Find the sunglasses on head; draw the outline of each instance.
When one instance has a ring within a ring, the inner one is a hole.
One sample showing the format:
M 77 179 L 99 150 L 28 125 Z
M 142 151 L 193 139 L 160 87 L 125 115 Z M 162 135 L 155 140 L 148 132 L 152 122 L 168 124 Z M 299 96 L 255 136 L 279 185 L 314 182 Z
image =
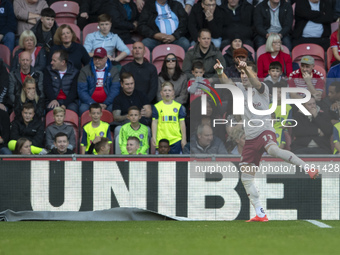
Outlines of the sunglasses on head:
M 167 61 L 165 62 L 169 62 L 167 63 L 172 62 L 176 62 L 177 59 L 175 58 L 170 58 L 165 60 Z

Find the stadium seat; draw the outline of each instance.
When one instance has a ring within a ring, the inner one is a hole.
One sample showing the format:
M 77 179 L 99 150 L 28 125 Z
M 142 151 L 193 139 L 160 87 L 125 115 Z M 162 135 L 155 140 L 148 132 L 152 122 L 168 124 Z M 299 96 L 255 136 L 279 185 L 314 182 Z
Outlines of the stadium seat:
M 81 43 L 80 38 L 81 40 L 81 32 L 79 27 L 75 24 L 71 23 L 62 22 L 57 24 L 59 25 L 57 26 L 61 26 L 63 24 L 69 25 L 75 33 L 77 38 L 77 42 L 76 40 L 77 43 Z
M 327 54 L 326 52 L 327 58 L 327 69 L 328 71 L 331 67 L 331 62 L 333 55 L 332 49 L 330 46 L 327 50 Z
M 316 44 L 308 43 L 306 44 L 301 44 L 294 47 L 292 51 L 292 61 L 295 62 L 299 63 L 301 59 L 304 55 L 309 55 L 313 57 L 315 61 L 315 65 L 318 65 L 324 68 L 325 68 L 325 53 L 323 48 Z
M 266 49 L 265 51 L 266 46 L 265 44 L 261 46 L 257 49 L 256 53 L 256 57 L 258 60 L 259 56 L 260 56 L 265 53 L 266 53 Z M 283 51 L 283 52 L 289 54 L 290 56 L 290 52 L 288 48 L 284 45 L 282 45 Z
M 10 49 L 6 46 L 2 44 L 0 44 L 0 57 L 6 65 L 8 65 L 9 68 L 10 66 L 11 54 Z
M 182 67 L 183 61 L 185 56 L 185 52 L 183 48 L 180 46 L 173 44 L 163 44 L 155 47 L 152 52 L 152 63 L 156 68 L 158 73 L 160 72 L 163 64 L 163 61 L 167 54 L 172 53 L 176 56 L 180 67 Z
M 13 122 L 15 118 L 15 113 L 13 110 L 9 117 L 10 118 L 10 122 Z
M 253 58 L 255 61 L 255 52 L 253 48 L 249 45 L 245 44 L 243 44 L 244 49 L 245 48 L 250 52 L 251 52 Z M 226 52 L 230 46 L 231 45 L 228 45 L 224 47 L 222 51 L 222 55 L 225 55 L 226 53 Z
M 92 121 L 90 116 L 89 114 L 89 110 L 87 110 L 81 115 L 80 124 L 80 129 L 81 129 L 80 133 L 80 137 L 79 141 L 81 142 L 83 133 L 83 129 L 84 125 L 91 121 Z M 102 110 L 102 115 L 101 120 L 110 124 L 114 120 L 111 112 L 106 110 Z M 112 143 L 110 147 L 110 154 L 113 154 L 114 150 L 113 151 L 114 138 L 114 134 L 111 132 Z
M 78 153 L 79 145 L 79 119 L 78 115 L 74 111 L 66 109 L 66 112 L 64 122 L 65 124 L 70 125 L 72 126 L 75 133 L 76 145 L 75 152 Z M 55 122 L 53 116 L 53 111 L 54 110 L 50 111 L 46 114 L 45 124 L 45 128 L 49 126 Z
M 127 57 L 120 61 L 120 63 L 122 66 L 133 61 L 134 59 L 132 55 L 133 44 L 126 44 L 126 45 L 129 49 L 130 50 L 130 54 Z M 146 61 L 150 62 L 150 51 L 145 45 L 145 49 L 144 60 L 148 60 Z M 120 53 L 120 51 L 117 51 L 117 55 L 121 54 Z
M 18 45 L 13 49 L 12 53 L 12 57 L 14 57 L 17 50 L 19 50 L 21 48 L 20 45 Z
M 59 24 L 68 23 L 76 24 L 76 20 L 79 13 L 79 7 L 78 3 L 70 1 L 59 1 L 54 3 L 49 7 L 51 8 L 55 11 L 56 15 L 55 21 Z
M 86 43 L 85 42 L 86 36 L 91 33 L 95 32 L 99 30 L 98 23 L 91 23 L 87 25 L 86 25 L 83 30 L 82 33 L 83 31 L 82 38 L 82 44 Z

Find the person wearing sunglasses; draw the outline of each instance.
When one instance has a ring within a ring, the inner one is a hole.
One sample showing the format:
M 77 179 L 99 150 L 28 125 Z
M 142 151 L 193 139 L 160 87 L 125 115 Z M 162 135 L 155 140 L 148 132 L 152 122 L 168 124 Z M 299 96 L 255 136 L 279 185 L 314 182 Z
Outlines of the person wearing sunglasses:
M 161 101 L 162 99 L 161 94 L 160 96 L 161 86 L 165 81 L 167 81 L 171 82 L 174 86 L 175 96 L 174 100 L 179 103 L 184 105 L 187 101 L 188 96 L 187 85 L 187 78 L 185 74 L 183 73 L 176 57 L 173 53 L 169 53 L 164 59 L 162 68 L 158 78 L 158 86 L 157 101 Z

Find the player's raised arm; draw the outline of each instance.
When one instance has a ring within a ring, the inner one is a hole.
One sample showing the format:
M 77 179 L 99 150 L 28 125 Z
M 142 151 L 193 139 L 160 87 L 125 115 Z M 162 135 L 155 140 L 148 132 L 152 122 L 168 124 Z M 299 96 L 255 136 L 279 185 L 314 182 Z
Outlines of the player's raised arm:
M 221 83 L 230 83 L 231 81 L 223 71 L 223 67 L 219 60 L 217 59 L 216 58 L 217 63 L 214 65 L 214 69 L 216 72 L 219 78 Z
M 247 65 L 247 63 L 243 61 L 239 61 L 239 65 L 238 66 L 239 70 L 244 71 L 253 87 L 258 90 L 261 90 L 262 86 L 263 86 L 261 82 L 258 80 L 256 72 L 254 71 L 252 67 Z

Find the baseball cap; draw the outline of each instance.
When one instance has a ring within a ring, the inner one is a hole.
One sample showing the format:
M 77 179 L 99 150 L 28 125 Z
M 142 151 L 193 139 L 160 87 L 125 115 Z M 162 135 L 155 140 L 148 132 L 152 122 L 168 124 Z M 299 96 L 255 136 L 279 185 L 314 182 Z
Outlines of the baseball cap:
M 93 57 L 105 58 L 103 57 L 107 56 L 107 52 L 104 48 L 100 47 L 98 48 L 96 48 L 94 52 Z
M 304 56 L 301 58 L 301 64 L 303 63 L 305 64 L 310 64 L 308 65 L 313 64 L 314 64 L 314 58 L 308 55 Z
M 247 50 L 243 48 L 238 48 L 240 49 L 235 49 L 233 52 L 233 58 L 239 57 L 243 56 L 242 57 L 248 58 L 248 52 Z

